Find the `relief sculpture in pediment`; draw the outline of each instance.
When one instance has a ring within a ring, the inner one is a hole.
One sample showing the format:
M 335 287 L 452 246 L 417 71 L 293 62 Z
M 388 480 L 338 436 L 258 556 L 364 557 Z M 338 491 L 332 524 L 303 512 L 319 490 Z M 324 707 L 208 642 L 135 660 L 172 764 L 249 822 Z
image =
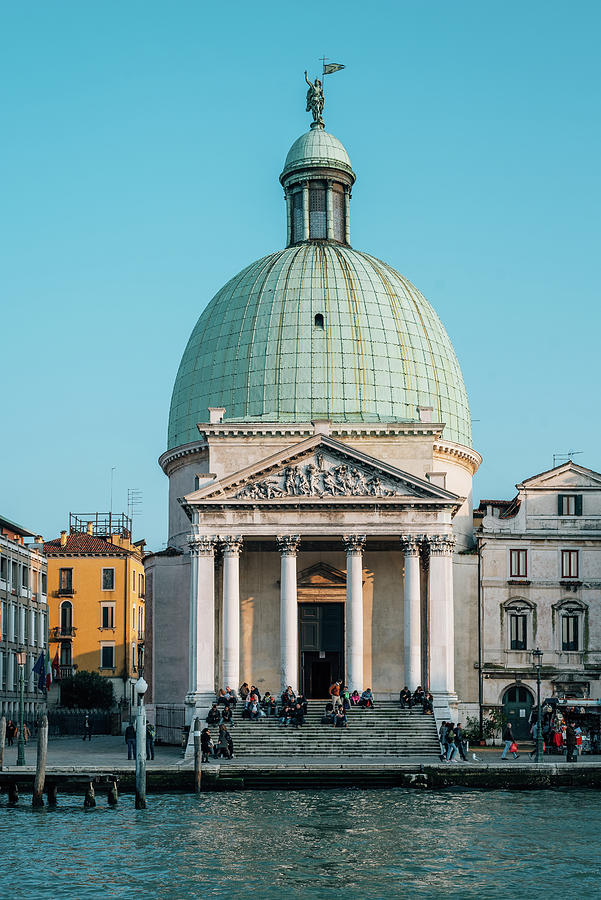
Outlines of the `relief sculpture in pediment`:
M 332 464 L 324 458 L 323 454 L 319 454 L 307 464 L 289 465 L 283 471 L 263 480 L 246 485 L 235 494 L 236 498 L 245 499 L 270 499 L 296 496 L 300 497 L 361 496 L 383 497 L 400 495 L 408 492 L 397 487 L 391 478 L 389 484 L 383 484 L 377 471 L 343 463 Z

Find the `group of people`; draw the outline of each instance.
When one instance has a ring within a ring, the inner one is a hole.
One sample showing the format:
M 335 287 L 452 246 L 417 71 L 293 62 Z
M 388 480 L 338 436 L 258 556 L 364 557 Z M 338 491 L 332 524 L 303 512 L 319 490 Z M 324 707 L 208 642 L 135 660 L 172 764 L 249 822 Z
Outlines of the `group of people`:
M 124 737 L 128 752 L 128 760 L 136 759 L 136 728 L 131 720 L 125 731 Z M 146 725 L 145 741 L 146 759 L 150 759 L 154 760 L 154 748 L 156 733 L 155 726 L 148 721 Z
M 400 692 L 399 699 L 401 708 L 411 710 L 415 707 L 422 707 L 422 714 L 433 714 L 433 695 L 427 691 L 420 685 L 412 692 L 406 684 Z
M 216 759 L 221 757 L 229 759 L 233 758 L 234 752 L 234 747 L 233 740 L 227 728 L 226 724 L 220 723 L 216 741 L 213 740 L 209 726 L 205 727 L 201 733 L 200 739 L 201 743 L 201 760 L 206 763 L 211 756 Z
M 458 754 L 462 761 L 467 762 L 466 748 L 466 744 L 461 723 L 454 723 L 450 721 L 443 721 L 439 729 L 439 737 L 441 749 L 440 756 L 441 761 L 450 762 L 454 759 L 457 761 L 456 757 Z
M 5 737 L 7 746 L 13 746 L 14 741 L 18 739 L 19 735 L 19 725 L 11 720 L 13 719 L 8 719 L 6 726 L 6 730 Z M 30 731 L 26 723 L 23 724 L 23 734 L 24 742 L 26 745 L 30 737 Z

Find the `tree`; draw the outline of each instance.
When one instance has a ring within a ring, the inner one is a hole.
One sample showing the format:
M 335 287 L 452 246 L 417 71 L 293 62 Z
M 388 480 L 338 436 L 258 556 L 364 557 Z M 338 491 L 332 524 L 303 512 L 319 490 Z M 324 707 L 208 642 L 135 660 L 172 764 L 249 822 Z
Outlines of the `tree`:
M 61 704 L 69 708 L 92 709 L 110 709 L 114 703 L 113 685 L 109 680 L 94 672 L 82 670 L 76 672 L 74 676 L 61 680 Z

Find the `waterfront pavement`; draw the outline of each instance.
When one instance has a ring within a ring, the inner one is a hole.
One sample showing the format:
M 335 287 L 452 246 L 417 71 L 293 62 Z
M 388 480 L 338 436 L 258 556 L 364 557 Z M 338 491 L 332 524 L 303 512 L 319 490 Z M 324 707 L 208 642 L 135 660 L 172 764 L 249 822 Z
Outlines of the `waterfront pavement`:
M 47 766 L 52 767 L 97 767 L 105 770 L 111 767 L 135 770 L 135 760 L 127 760 L 127 749 L 123 738 L 105 735 L 95 735 L 90 742 L 77 737 L 50 738 L 48 746 Z M 306 765 L 310 767 L 347 765 L 351 767 L 359 765 L 398 766 L 432 765 L 432 758 L 426 760 L 417 756 L 398 758 L 387 756 L 354 758 L 346 760 L 342 757 L 313 757 L 306 759 L 299 755 L 278 758 L 255 756 L 236 756 L 232 761 L 220 759 L 207 765 L 243 767 L 246 763 L 253 766 L 279 766 L 288 764 L 294 767 Z M 511 768 L 513 764 L 537 766 L 528 756 L 531 744 L 520 749 L 519 760 L 508 759 L 501 763 L 501 747 L 479 747 L 470 750 L 467 763 L 455 762 L 444 764 L 454 767 L 458 766 L 483 767 L 500 764 Z M 160 771 L 193 768 L 193 759 L 183 759 L 181 748 L 172 746 L 155 745 L 155 760 L 147 760 L 147 769 Z M 16 763 L 17 749 L 16 744 L 11 747 L 5 747 L 4 768 L 12 768 Z M 36 745 L 34 740 L 26 747 L 26 766 L 36 766 Z M 581 756 L 576 765 L 600 765 L 600 756 Z M 565 762 L 565 756 L 554 755 L 543 758 L 545 763 L 557 765 Z M 478 758 L 473 760 L 473 751 Z

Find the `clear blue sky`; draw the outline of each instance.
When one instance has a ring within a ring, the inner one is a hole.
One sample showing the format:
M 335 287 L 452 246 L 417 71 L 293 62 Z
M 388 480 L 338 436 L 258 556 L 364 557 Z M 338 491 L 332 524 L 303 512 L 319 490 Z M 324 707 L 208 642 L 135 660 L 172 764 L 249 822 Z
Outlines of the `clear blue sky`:
M 180 357 L 200 312 L 222 284 L 249 262 L 284 245 L 284 199 L 277 179 L 288 147 L 308 126 L 303 69 L 316 73 L 322 53 L 348 67 L 327 80 L 325 126 L 345 143 L 358 176 L 352 203 L 352 245 L 380 256 L 413 281 L 434 305 L 454 342 L 470 395 L 475 445 L 485 458 L 475 482 L 475 497 L 512 497 L 516 481 L 551 466 L 553 452 L 573 448 L 584 451 L 576 461 L 600 470 L 601 421 L 598 412 L 600 307 L 600 4 L 553 2 L 350 2 L 325 4 L 161 2 L 6 2 L 0 3 L 0 81 L 2 188 L 0 287 L 2 294 L 1 513 L 50 538 L 66 526 L 69 512 L 107 509 L 111 466 L 115 466 L 114 509 L 125 509 L 127 487 L 142 489 L 145 502 L 135 532 L 157 550 L 166 540 L 166 481 L 155 460 L 165 448 L 169 400 Z

